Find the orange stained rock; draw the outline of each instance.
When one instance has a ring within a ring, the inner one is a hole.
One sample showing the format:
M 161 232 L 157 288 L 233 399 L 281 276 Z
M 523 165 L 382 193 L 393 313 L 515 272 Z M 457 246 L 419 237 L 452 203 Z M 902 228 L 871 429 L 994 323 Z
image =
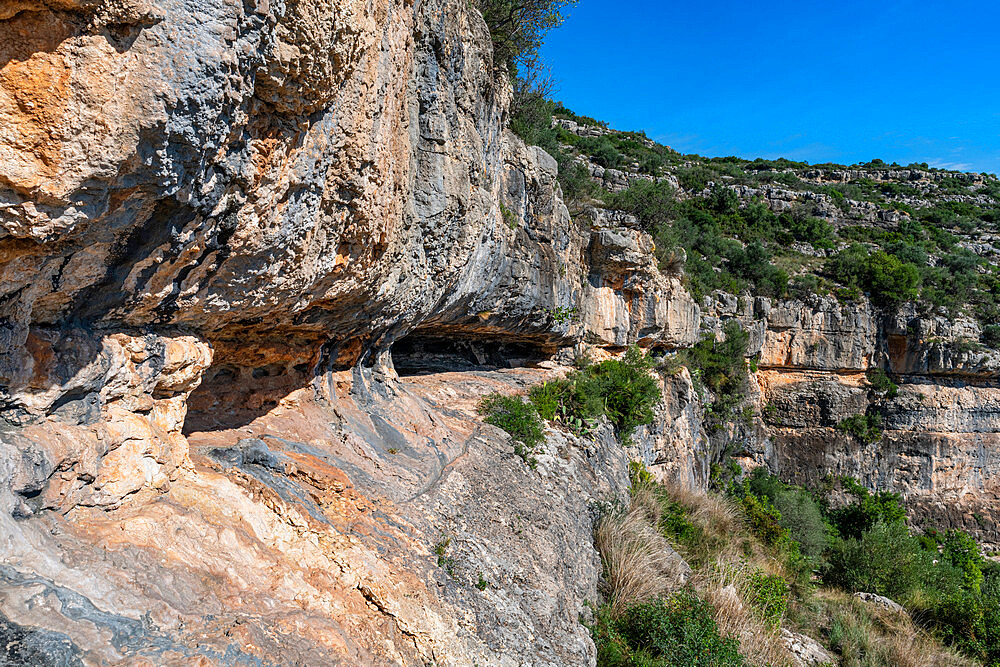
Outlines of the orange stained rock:
M 39 51 L 24 61 L 10 60 L 0 68 L 0 117 L 3 121 L 0 137 L 0 154 L 6 163 L 1 174 L 16 187 L 31 191 L 57 176 L 61 149 L 61 140 L 58 135 L 71 93 L 69 88 L 71 68 L 62 54 Z M 8 30 L 0 29 L 0 43 L 11 36 L 3 34 Z M 36 26 L 41 30 L 52 29 L 47 26 Z
M 781 386 L 828 379 L 834 377 L 843 384 L 850 386 L 860 386 L 866 381 L 865 372 L 856 372 L 834 373 L 827 371 L 789 371 L 783 370 L 761 369 L 756 375 L 756 380 L 762 391 L 767 394 Z

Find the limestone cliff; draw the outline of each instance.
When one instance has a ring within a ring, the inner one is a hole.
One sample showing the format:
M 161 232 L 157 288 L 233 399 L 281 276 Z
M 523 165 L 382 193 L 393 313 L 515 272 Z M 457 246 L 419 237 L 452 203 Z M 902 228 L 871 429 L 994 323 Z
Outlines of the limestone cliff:
M 608 429 L 587 440 L 552 431 L 535 470 L 513 454 L 505 434 L 478 421 L 474 405 L 490 390 L 513 391 L 561 371 L 559 365 L 511 369 L 517 358 L 536 363 L 578 343 L 617 348 L 634 342 L 673 348 L 696 340 L 698 308 L 676 279 L 659 274 L 648 237 L 612 222 L 573 221 L 559 195 L 555 160 L 505 131 L 509 87 L 493 66 L 487 26 L 465 0 L 301 2 L 59 0 L 6 2 L 0 10 L 0 449 L 0 628 L 8 662 L 73 664 L 588 664 L 594 647 L 579 619 L 596 596 L 600 565 L 591 540 L 591 505 L 625 493 L 627 457 Z M 664 426 L 663 441 L 683 437 Z
M 877 305 L 864 295 L 852 300 L 799 288 L 798 295 L 767 299 L 748 290 L 739 296 L 716 290 L 702 300 L 698 326 L 702 335 L 721 336 L 725 321 L 737 320 L 750 335 L 748 354 L 756 368 L 744 402 L 754 413 L 750 422 L 707 435 L 699 427 L 687 432 L 687 451 L 697 453 L 704 465 L 728 450 L 746 467 L 764 465 L 788 480 L 814 485 L 829 473 L 858 477 L 868 488 L 900 492 L 906 499 L 914 526 L 962 527 L 990 549 L 998 550 L 997 446 L 1000 430 L 995 418 L 1000 362 L 996 341 L 985 346 L 991 315 L 976 317 L 972 311 L 928 304 Z M 819 247 L 794 240 L 784 260 L 805 274 L 847 245 L 846 239 L 859 240 L 874 248 L 881 237 L 898 242 L 907 238 L 904 230 L 934 225 L 935 217 L 920 215 L 922 209 L 953 214 L 950 220 L 937 220 L 952 253 L 977 260 L 971 275 L 980 275 L 987 286 L 1000 270 L 1000 238 L 996 225 L 1000 190 L 996 176 L 934 170 L 924 165 L 803 166 L 788 162 L 745 161 L 738 167 L 725 157 L 718 166 L 699 156 L 682 156 L 641 136 L 564 118 L 554 120 L 564 146 L 605 191 L 620 192 L 638 183 L 657 181 L 671 186 L 679 199 L 710 198 L 718 187 L 732 192 L 740 208 L 762 205 L 771 211 L 822 221 L 839 233 L 836 242 Z M 886 433 L 878 442 L 866 443 L 836 428 L 845 418 L 867 413 L 882 417 Z M 670 445 L 660 445 L 645 457 L 663 475 L 673 474 L 674 462 L 685 457 Z M 865 375 L 872 369 L 884 369 L 900 386 L 894 398 L 874 391 Z M 640 221 L 621 212 L 602 211 L 602 216 L 640 227 Z M 587 154 L 585 141 L 608 140 L 603 153 Z M 618 148 L 623 152 L 618 168 L 600 165 Z M 638 158 L 652 156 L 665 162 L 659 169 L 645 168 Z M 950 258 L 942 251 L 925 259 L 928 264 L 945 265 Z M 962 218 L 954 211 L 983 213 L 982 219 Z M 693 396 L 695 406 L 705 399 Z

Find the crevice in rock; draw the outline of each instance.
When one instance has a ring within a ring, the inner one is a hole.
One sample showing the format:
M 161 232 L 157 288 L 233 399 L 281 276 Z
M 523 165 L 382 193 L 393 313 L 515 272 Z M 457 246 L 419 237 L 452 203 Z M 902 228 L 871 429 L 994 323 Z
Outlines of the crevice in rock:
M 531 341 L 496 338 L 466 338 L 455 336 L 443 336 L 412 334 L 393 343 L 391 351 L 393 365 L 398 375 L 402 377 L 448 372 L 485 371 L 507 368 L 534 367 L 540 362 L 550 359 L 555 351 L 548 346 Z

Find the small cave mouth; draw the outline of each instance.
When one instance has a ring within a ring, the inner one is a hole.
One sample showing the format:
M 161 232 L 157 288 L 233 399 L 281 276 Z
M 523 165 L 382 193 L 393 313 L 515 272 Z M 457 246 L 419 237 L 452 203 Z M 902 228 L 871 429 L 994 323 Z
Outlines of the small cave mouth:
M 537 342 L 479 338 L 463 338 L 459 336 L 437 336 L 416 334 L 404 337 L 392 344 L 391 353 L 393 365 L 398 375 L 402 377 L 424 375 L 446 372 L 482 371 L 535 366 L 540 362 L 551 359 L 556 350 Z

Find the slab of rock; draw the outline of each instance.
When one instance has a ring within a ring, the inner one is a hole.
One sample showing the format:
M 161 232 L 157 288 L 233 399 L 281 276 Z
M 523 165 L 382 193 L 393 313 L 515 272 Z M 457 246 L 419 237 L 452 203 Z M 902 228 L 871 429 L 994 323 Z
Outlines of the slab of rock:
M 857 592 L 853 596 L 865 602 L 884 608 L 889 611 L 900 613 L 905 612 L 902 606 L 888 598 L 873 593 L 861 592 Z
M 781 634 L 782 640 L 792 655 L 795 667 L 806 667 L 816 665 L 830 665 L 835 664 L 836 660 L 834 656 L 815 640 L 805 635 L 792 632 L 782 627 Z

